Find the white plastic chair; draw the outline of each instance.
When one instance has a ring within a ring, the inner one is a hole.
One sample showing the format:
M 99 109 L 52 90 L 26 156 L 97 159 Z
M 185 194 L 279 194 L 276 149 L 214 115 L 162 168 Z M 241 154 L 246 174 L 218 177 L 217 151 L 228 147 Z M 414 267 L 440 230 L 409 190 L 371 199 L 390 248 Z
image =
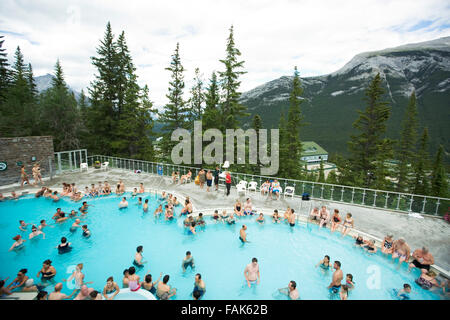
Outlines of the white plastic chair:
M 82 172 L 85 168 L 87 172 L 88 170 L 88 164 L 86 163 L 80 163 L 80 172 Z
M 285 189 L 284 196 L 285 199 L 287 195 L 288 196 L 291 196 L 293 199 L 293 196 L 295 192 L 295 188 L 291 186 L 287 186 Z
M 249 184 L 249 185 L 247 189 L 248 191 L 252 191 L 251 190 L 255 192 L 256 194 L 257 188 L 257 182 L 255 181 L 251 181 Z
M 247 187 L 248 182 L 244 180 L 240 180 L 242 181 L 239 181 L 238 185 L 242 185 L 244 188 L 248 188 Z
M 107 170 L 108 166 L 109 166 L 109 162 L 105 162 L 101 164 L 101 169 Z
M 238 195 L 242 193 L 244 193 L 245 196 L 246 194 L 246 190 L 247 192 L 246 186 L 243 184 L 240 183 L 236 185 L 236 187 Z

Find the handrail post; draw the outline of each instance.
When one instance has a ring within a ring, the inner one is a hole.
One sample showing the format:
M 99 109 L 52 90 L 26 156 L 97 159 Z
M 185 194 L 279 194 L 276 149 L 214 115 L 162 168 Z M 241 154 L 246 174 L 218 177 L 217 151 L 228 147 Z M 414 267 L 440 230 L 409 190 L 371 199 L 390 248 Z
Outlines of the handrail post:
M 389 197 L 389 193 L 387 191 L 386 193 L 386 199 L 384 208 L 387 208 L 388 201 Z
M 438 197 L 438 200 L 436 204 L 436 208 L 435 215 L 438 215 L 438 209 L 440 204 L 440 200 Z
M 424 197 L 422 210 L 421 213 L 425 213 L 425 207 L 427 200 L 426 202 L 426 197 Z
M 375 208 L 376 204 L 376 201 L 377 193 L 375 190 L 374 195 L 374 201 L 373 205 Z
M 353 187 L 352 192 L 352 197 L 351 202 L 353 205 L 354 201 L 355 187 L 354 189 Z

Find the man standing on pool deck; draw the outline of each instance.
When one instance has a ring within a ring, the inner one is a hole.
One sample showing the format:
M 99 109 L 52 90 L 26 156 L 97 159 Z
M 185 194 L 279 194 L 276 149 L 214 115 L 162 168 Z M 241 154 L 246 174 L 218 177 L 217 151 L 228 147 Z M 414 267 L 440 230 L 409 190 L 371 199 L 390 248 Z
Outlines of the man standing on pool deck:
M 231 176 L 230 172 L 227 171 L 226 174 L 225 183 L 226 181 L 226 195 L 228 196 L 230 194 L 231 182 Z
M 247 230 L 246 224 L 245 226 L 244 224 L 240 230 L 240 234 L 239 239 L 240 239 L 242 243 L 249 242 L 246 238 L 246 234 L 245 230 Z
M 257 262 L 257 258 L 252 258 L 252 263 L 248 264 L 244 270 L 244 276 L 247 282 L 248 287 L 250 288 L 252 284 L 256 282 L 258 285 L 260 282 L 260 277 L 259 266 Z
M 341 264 L 339 261 L 335 261 L 334 264 L 334 269 L 336 270 L 333 274 L 332 281 L 328 287 L 333 293 L 338 293 L 340 289 L 341 285 L 341 281 L 343 280 L 343 273 L 341 269 L 340 270 Z

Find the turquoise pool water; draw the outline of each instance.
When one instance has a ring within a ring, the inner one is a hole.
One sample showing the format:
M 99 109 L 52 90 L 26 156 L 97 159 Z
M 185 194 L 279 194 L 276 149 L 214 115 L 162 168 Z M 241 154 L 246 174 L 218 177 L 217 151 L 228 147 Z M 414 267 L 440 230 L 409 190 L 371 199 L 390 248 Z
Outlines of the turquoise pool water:
M 133 199 L 127 192 L 128 209 L 118 210 L 118 204 L 122 198 L 115 195 L 87 200 L 92 206 L 82 224 L 87 224 L 92 233 L 90 238 L 83 238 L 80 230 L 69 232 L 72 220 L 43 229 L 47 237 L 28 240 L 31 224 L 24 233 L 19 230 L 19 219 L 38 224 L 42 218 L 53 224 L 51 218 L 58 207 L 67 213 L 82 205 L 62 198 L 57 204 L 47 199 L 28 196 L 17 201 L 0 202 L 0 278 L 10 277 L 7 283 L 14 278 L 19 269 L 28 268 L 28 275 L 38 283 L 36 275 L 45 259 L 50 259 L 57 271 L 56 282 L 69 277 L 76 264 L 84 263 L 85 282 L 94 281 L 89 286 L 101 292 L 108 277 L 112 276 L 121 287 L 123 270 L 131 266 L 137 245 L 143 245 L 146 264 L 138 273 L 142 280 L 149 269 L 155 281 L 161 273 L 170 275 L 169 285 L 177 288 L 177 295 L 172 299 L 191 299 L 195 274 L 200 272 L 206 285 L 206 292 L 203 299 L 286 299 L 277 289 L 287 287 L 290 280 L 296 280 L 301 299 L 337 299 L 325 288 L 330 284 L 332 271 L 324 272 L 314 266 L 326 254 L 342 263 L 343 273 L 352 273 L 356 287 L 349 295 L 349 299 L 393 299 L 393 289 L 401 288 L 405 282 L 412 286 L 411 299 L 440 299 L 439 294 L 421 289 L 414 281 L 419 275 L 418 269 L 408 274 L 406 264 L 399 270 L 390 258 L 383 257 L 381 252 L 370 256 L 361 249 L 353 246 L 351 237 L 341 238 L 340 233 L 330 234 L 329 229 L 320 229 L 315 225 L 298 224 L 292 229 L 286 224 L 273 224 L 269 218 L 263 226 L 255 222 L 255 217 L 243 217 L 234 225 L 216 224 L 210 217 L 206 217 L 207 226 L 196 235 L 187 235 L 180 218 L 172 222 L 154 218 L 153 211 L 161 203 L 155 195 L 145 194 L 142 199 L 149 199 L 149 211 L 145 214 L 137 203 L 137 197 Z M 261 283 L 257 286 L 247 287 L 243 277 L 244 267 L 256 256 L 260 265 Z M 191 251 L 197 268 L 182 273 L 181 262 L 187 250 Z M 71 252 L 61 255 L 55 249 L 63 235 L 74 245 Z M 8 252 L 16 234 L 20 234 L 27 240 L 24 248 L 16 252 Z M 247 224 L 248 243 L 243 246 L 239 240 L 239 230 L 243 223 Z M 63 292 L 69 294 L 73 291 L 64 285 Z M 176 216 L 180 214 L 181 206 L 175 209 Z M 51 284 L 46 291 L 54 290 Z

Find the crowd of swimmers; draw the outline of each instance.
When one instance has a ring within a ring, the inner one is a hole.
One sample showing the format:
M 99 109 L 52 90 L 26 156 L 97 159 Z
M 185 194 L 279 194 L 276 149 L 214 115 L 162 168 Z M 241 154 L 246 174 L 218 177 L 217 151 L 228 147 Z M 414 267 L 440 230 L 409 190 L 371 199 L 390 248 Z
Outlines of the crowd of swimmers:
M 90 282 L 84 282 L 83 264 L 78 264 L 72 275 L 66 281 L 76 280 L 76 287 L 70 296 L 61 293 L 63 285 L 52 280 L 57 273 L 48 258 L 36 276 L 41 276 L 41 282 L 37 284 L 26 275 L 28 269 L 21 269 L 14 280 L 8 286 L 5 279 L 0 279 L 0 295 L 10 295 L 13 290 L 38 291 L 38 300 L 58 300 L 71 299 L 76 293 L 75 300 L 86 299 L 98 300 L 103 299 L 112 299 L 121 291 L 111 275 L 108 279 L 101 293 L 87 286 Z M 415 250 L 412 254 L 409 246 L 403 238 L 394 240 L 393 235 L 386 235 L 381 246 L 381 254 L 397 259 L 399 267 L 405 261 L 409 269 L 418 268 L 422 275 L 415 281 L 421 288 L 429 290 L 438 289 L 448 296 L 449 292 L 449 280 L 438 282 L 436 273 L 429 268 L 434 262 L 434 257 L 426 247 Z M 142 282 L 136 272 L 147 262 L 143 260 L 143 246 L 137 246 L 133 265 L 123 272 L 122 288 L 128 288 L 132 291 L 143 289 L 155 294 L 158 299 L 169 299 L 176 294 L 176 289 L 168 286 L 169 275 L 165 275 L 161 282 L 162 272 L 155 282 L 148 271 Z M 25 232 L 31 224 L 31 232 L 28 237 L 29 240 L 39 236 L 45 239 L 44 228 L 65 222 L 69 219 L 74 220 L 70 228 L 71 233 L 81 228 L 83 237 L 91 237 L 91 232 L 86 224 L 81 224 L 88 211 L 89 206 L 85 200 L 78 209 L 67 213 L 58 208 L 52 218 L 54 224 L 47 225 L 46 220 L 40 220 L 39 224 L 19 220 L 19 230 Z M 339 230 L 344 238 L 354 227 L 354 221 L 351 212 L 341 217 L 338 209 L 334 209 L 332 215 L 326 206 L 313 208 L 308 218 L 308 222 L 317 223 L 320 228 L 329 226 L 332 233 Z M 323 271 L 334 269 L 331 282 L 327 287 L 332 294 L 338 294 L 340 299 L 346 300 L 355 286 L 352 274 L 346 273 L 345 282 L 340 260 L 335 260 L 332 265 L 329 255 L 325 255 L 317 265 Z M 266 222 L 265 215 L 254 210 L 250 197 L 242 204 L 238 198 L 232 210 L 214 211 L 210 218 L 217 223 L 235 224 L 241 217 L 256 216 L 255 222 L 262 224 Z M 85 197 L 89 198 L 112 194 L 110 184 L 106 181 L 97 185 L 92 184 L 90 188 L 86 187 L 84 193 L 78 191 L 74 183 L 63 183 L 63 190 L 60 194 L 61 197 L 69 197 L 74 201 L 78 201 Z M 183 223 L 188 234 L 195 235 L 198 227 L 205 227 L 206 223 L 202 212 L 194 219 L 192 202 L 187 196 L 179 217 L 186 216 Z M 172 220 L 176 218 L 174 213 L 175 207 L 182 205 L 174 195 L 164 191 L 158 199 L 160 203 L 153 213 L 156 218 L 163 216 L 165 220 Z M 272 223 L 285 223 L 294 228 L 297 219 L 294 209 L 288 207 L 282 216 L 275 209 L 271 217 Z M 253 258 L 252 262 L 245 267 L 244 274 L 248 286 L 259 284 L 260 278 L 257 259 Z M 378 251 L 374 240 L 365 239 L 359 233 L 355 238 L 354 245 L 362 248 L 371 255 Z M 206 289 L 200 273 L 195 274 L 194 290 L 191 295 L 194 299 L 201 299 Z M 295 300 L 300 298 L 297 281 L 291 280 L 286 288 L 279 289 L 280 293 L 285 294 L 291 299 Z M 131 198 L 137 198 L 137 203 L 144 212 L 148 212 L 148 198 L 143 202 L 139 194 L 146 192 L 142 182 L 138 188 L 134 188 Z M 43 186 L 34 196 L 50 198 L 54 201 L 60 200 L 58 194 Z M 400 299 L 410 299 L 411 285 L 406 282 L 400 290 L 394 289 L 396 297 Z M 60 243 L 56 246 L 58 253 L 63 254 L 71 251 L 72 244 L 63 236 Z M 184 273 L 188 267 L 195 269 L 194 260 L 189 250 L 182 261 L 181 267 Z M 20 234 L 13 237 L 14 242 L 9 250 L 20 250 L 26 241 Z M 244 244 L 248 242 L 246 231 L 247 227 L 244 223 L 239 231 L 239 240 Z M 115 195 L 123 195 L 125 191 L 124 183 L 120 179 L 115 190 Z M 128 200 L 124 196 L 118 206 L 122 208 L 128 207 Z M 54 291 L 49 294 L 44 289 L 50 283 L 54 284 Z M 207 187 L 211 186 L 209 172 L 205 172 Z M 260 190 L 270 193 L 270 181 L 267 189 Z M 178 180 L 190 178 L 189 173 Z

